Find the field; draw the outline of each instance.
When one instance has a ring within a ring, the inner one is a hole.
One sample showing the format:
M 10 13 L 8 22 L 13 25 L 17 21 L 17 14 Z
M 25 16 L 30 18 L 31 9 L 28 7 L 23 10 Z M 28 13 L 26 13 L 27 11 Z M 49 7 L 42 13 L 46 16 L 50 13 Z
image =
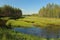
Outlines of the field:
M 10 25 L 16 27 L 16 26 L 19 27 L 34 27 L 32 26 L 41 27 L 45 27 L 49 25 L 59 25 L 60 27 L 60 19 L 58 18 L 46 18 L 35 16 L 27 16 L 27 17 L 14 20 L 8 20 L 8 23 L 7 21 L 6 25 Z
M 26 16 L 26 17 L 14 20 L 12 19 L 11 19 L 6 18 L 8 19 L 4 18 L 1 19 L 8 20 L 6 24 L 9 28 L 10 26 L 13 27 L 26 27 L 24 28 L 32 27 L 36 27 L 43 28 L 49 26 L 47 25 L 52 25 L 54 29 L 56 25 L 56 27 L 59 26 L 60 26 L 60 19 L 58 18 L 47 18 L 36 16 Z M 41 37 L 37 37 L 33 35 L 23 34 L 25 33 L 21 34 L 23 33 L 16 33 L 12 32 L 10 33 L 9 31 L 9 35 L 14 36 L 15 35 L 18 40 L 21 39 L 26 40 L 24 39 L 29 40 L 48 40 L 45 38 Z M 50 40 L 55 40 L 55 38 L 50 38 Z M 2 40 L 7 39 L 3 37 L 2 37 Z M 11 37 L 14 39 L 15 40 L 15 37 Z M 51 30 L 50 28 L 49 30 Z M 10 38 L 10 37 L 9 36 L 9 38 Z M 59 40 L 59 39 L 58 38 L 58 40 Z

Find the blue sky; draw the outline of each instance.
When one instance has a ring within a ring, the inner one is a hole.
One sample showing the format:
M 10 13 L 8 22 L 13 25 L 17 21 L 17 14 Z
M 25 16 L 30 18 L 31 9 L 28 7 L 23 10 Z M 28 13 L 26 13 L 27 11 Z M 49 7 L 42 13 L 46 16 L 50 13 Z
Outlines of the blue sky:
M 4 4 L 10 5 L 14 7 L 19 8 L 22 10 L 23 14 L 27 14 L 38 13 L 38 12 L 40 9 L 41 8 L 47 4 L 49 3 L 53 3 L 60 4 L 60 0 L 0 0 L 0 6 L 6 5 Z

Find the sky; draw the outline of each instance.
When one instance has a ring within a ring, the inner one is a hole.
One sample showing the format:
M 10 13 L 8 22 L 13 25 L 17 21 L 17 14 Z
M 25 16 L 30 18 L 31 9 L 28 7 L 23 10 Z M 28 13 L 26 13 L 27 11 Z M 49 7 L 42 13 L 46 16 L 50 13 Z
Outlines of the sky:
M 0 6 L 7 5 L 9 5 L 13 7 L 20 8 L 21 9 L 23 14 L 31 14 L 35 13 L 35 14 L 39 12 L 40 8 L 42 8 L 42 7 L 47 5 L 49 3 L 53 3 L 60 4 L 60 0 L 0 0 Z

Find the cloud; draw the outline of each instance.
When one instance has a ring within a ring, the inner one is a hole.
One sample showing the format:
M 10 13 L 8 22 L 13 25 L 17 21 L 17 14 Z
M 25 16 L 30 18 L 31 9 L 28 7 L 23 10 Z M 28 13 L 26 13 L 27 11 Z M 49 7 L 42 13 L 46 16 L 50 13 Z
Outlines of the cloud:
M 23 11 L 25 10 L 23 8 L 19 8 Z

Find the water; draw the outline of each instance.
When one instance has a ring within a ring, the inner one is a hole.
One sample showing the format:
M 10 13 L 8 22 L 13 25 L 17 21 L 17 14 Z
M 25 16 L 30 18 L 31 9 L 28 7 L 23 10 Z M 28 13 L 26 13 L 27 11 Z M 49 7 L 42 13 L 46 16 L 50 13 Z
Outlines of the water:
M 20 32 L 20 33 L 24 33 L 24 34 L 30 34 L 30 35 L 40 36 L 40 37 L 47 37 L 46 31 L 45 32 L 43 31 L 43 33 L 42 33 L 42 29 L 37 27 L 31 27 L 31 28 L 14 28 L 14 31 Z M 56 38 L 56 35 L 53 34 L 49 34 L 49 36 L 50 38 Z M 43 35 L 42 35 L 43 34 Z M 60 34 L 59 34 L 60 35 Z M 60 37 L 60 36 L 59 37 Z
M 33 28 L 14 28 L 14 30 L 21 33 L 34 35 L 39 36 L 41 35 L 41 29 L 36 27 L 31 27 Z

